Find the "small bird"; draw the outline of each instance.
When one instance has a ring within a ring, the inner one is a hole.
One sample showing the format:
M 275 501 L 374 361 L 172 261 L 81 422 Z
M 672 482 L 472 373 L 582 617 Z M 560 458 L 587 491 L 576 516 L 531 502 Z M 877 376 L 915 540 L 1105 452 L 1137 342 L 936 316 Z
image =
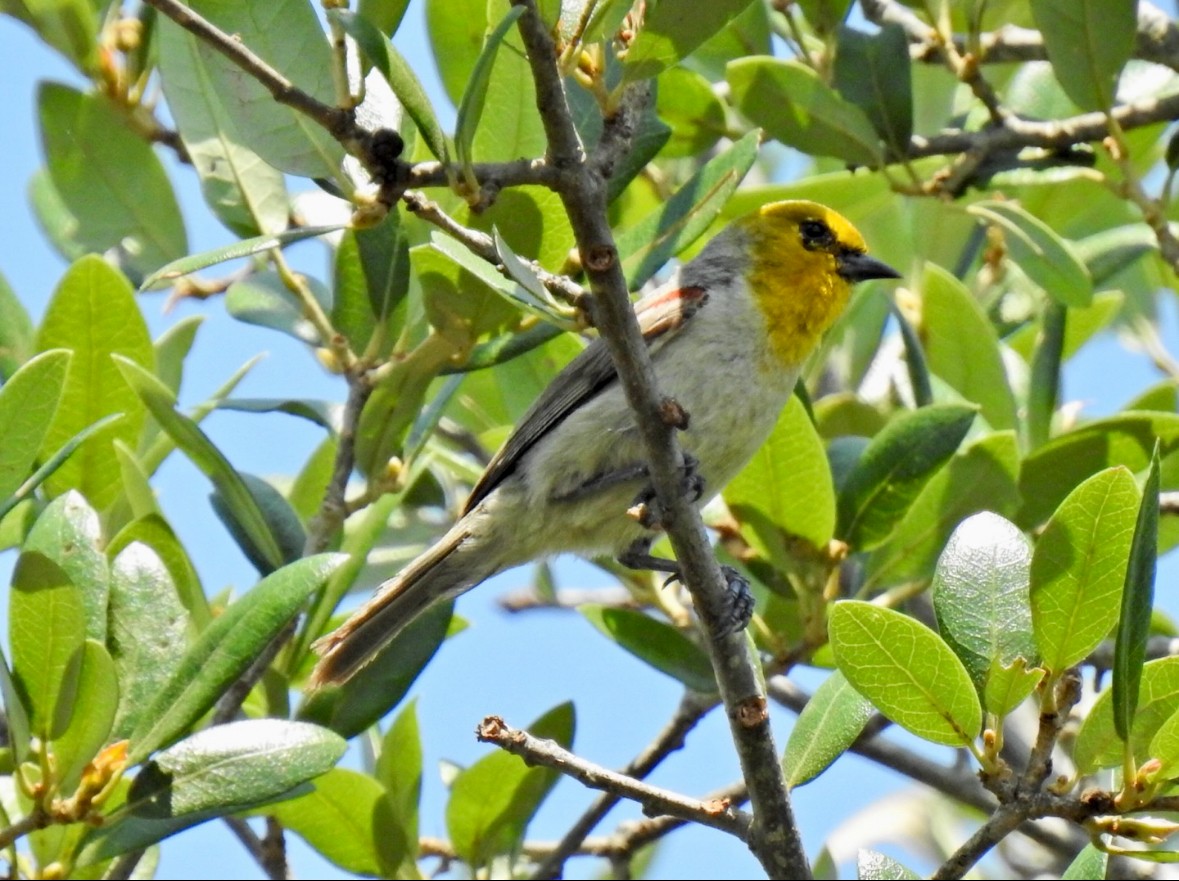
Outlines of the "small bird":
M 660 393 L 677 401 L 688 414 L 688 427 L 679 435 L 691 470 L 684 480 L 701 506 L 741 470 L 769 435 L 793 390 L 802 364 L 847 304 L 854 282 L 901 277 L 893 268 L 867 255 L 863 237 L 842 215 L 813 201 L 772 202 L 730 224 L 666 284 L 639 301 L 634 309 L 654 366 Z M 544 390 L 476 483 L 458 522 L 435 544 L 387 582 L 349 620 L 314 645 L 321 656 L 311 678 L 312 686 L 345 682 L 420 613 L 436 602 L 456 597 L 500 571 L 560 552 L 612 553 L 626 566 L 678 573 L 676 563 L 650 556 L 650 546 L 659 533 L 658 511 L 637 426 L 603 341 L 591 342 Z M 737 612 L 737 627 L 745 627 L 751 605 Z

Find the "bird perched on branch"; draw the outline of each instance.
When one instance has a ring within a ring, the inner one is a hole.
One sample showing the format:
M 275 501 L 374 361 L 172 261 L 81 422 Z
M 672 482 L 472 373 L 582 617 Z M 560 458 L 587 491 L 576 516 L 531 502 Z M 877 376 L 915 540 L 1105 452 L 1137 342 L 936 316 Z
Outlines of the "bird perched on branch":
M 893 268 L 867 255 L 862 235 L 837 212 L 807 200 L 770 203 L 730 224 L 667 284 L 636 303 L 635 312 L 653 363 L 660 394 L 673 398 L 689 415 L 688 427 L 680 435 L 690 469 L 684 480 L 701 506 L 739 472 L 768 436 L 794 388 L 802 364 L 848 303 L 852 285 L 862 280 L 901 277 Z M 624 565 L 678 573 L 676 562 L 652 557 L 648 550 L 659 533 L 659 515 L 637 426 L 603 341 L 594 341 L 561 371 L 533 405 L 475 485 L 460 519 L 440 540 L 379 589 L 347 622 L 315 644 L 321 657 L 311 677 L 314 685 L 346 681 L 429 605 L 463 593 L 500 571 L 559 552 L 614 553 Z M 744 627 L 751 611 L 747 588 L 729 571 L 730 588 L 736 592 L 732 626 Z

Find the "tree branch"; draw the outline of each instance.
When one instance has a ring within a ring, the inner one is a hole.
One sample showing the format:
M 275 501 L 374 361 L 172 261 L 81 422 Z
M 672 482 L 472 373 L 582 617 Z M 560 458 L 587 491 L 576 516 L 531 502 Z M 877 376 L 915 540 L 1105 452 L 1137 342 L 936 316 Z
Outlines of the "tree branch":
M 644 812 L 655 815 L 669 815 L 705 825 L 747 840 L 752 820 L 747 814 L 733 808 L 723 799 L 702 801 L 646 784 L 580 758 L 553 741 L 537 739 L 525 731 L 509 727 L 499 716 L 489 716 L 484 719 L 476 730 L 477 738 L 521 757 L 530 764 L 538 764 L 555 769 L 588 787 L 605 791 L 637 802 L 643 806 Z
M 681 490 L 682 457 L 671 426 L 664 421 L 653 368 L 639 330 L 606 214 L 606 182 L 597 163 L 587 161 L 569 109 L 551 35 L 536 10 L 534 0 L 512 0 L 527 9 L 518 24 L 536 86 L 536 101 L 548 144 L 547 162 L 561 174 L 558 191 L 570 222 L 594 296 L 594 318 L 614 362 L 625 397 L 635 415 L 652 482 L 661 504 L 664 524 L 708 637 L 707 644 L 745 779 L 749 785 L 755 820 L 750 847 L 771 877 L 811 877 L 771 732 L 765 697 L 743 632 L 721 636 L 727 607 L 726 587 L 699 515 Z M 611 153 L 629 140 L 623 124 L 602 149 Z

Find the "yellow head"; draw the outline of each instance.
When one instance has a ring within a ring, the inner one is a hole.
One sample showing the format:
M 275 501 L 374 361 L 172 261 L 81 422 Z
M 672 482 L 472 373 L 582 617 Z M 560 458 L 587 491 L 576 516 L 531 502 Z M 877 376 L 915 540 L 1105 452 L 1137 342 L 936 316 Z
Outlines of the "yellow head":
M 846 307 L 853 283 L 873 278 L 900 278 L 900 274 L 885 264 L 867 256 L 864 238 L 846 218 L 826 207 L 810 201 L 793 200 L 770 203 L 735 222 L 746 236 L 751 264 L 747 277 L 752 292 L 767 320 L 773 351 L 785 366 L 798 366 L 816 346 L 820 338 Z

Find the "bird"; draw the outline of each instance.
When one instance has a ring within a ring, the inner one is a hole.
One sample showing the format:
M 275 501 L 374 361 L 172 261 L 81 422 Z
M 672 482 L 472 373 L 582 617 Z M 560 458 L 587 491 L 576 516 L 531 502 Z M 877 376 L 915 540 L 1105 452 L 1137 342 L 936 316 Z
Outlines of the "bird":
M 809 200 L 771 202 L 731 222 L 664 284 L 635 303 L 635 313 L 652 362 L 660 394 L 676 401 L 687 414 L 687 426 L 680 435 L 685 461 L 685 488 L 701 507 L 744 467 L 769 435 L 793 391 L 804 362 L 846 306 L 855 282 L 902 277 L 896 270 L 868 254 L 864 238 L 848 220 L 834 210 Z M 311 688 L 346 682 L 426 608 L 461 594 L 503 570 L 560 553 L 613 554 L 624 565 L 679 574 L 676 562 L 651 556 L 650 547 L 660 533 L 657 500 L 652 490 L 638 428 L 603 340 L 593 340 L 545 388 L 477 481 L 458 520 L 444 536 L 388 581 L 344 623 L 312 646 L 320 657 L 310 677 Z M 734 612 L 739 629 L 748 623 L 752 602 Z M 737 594 L 749 590 L 731 570 Z

